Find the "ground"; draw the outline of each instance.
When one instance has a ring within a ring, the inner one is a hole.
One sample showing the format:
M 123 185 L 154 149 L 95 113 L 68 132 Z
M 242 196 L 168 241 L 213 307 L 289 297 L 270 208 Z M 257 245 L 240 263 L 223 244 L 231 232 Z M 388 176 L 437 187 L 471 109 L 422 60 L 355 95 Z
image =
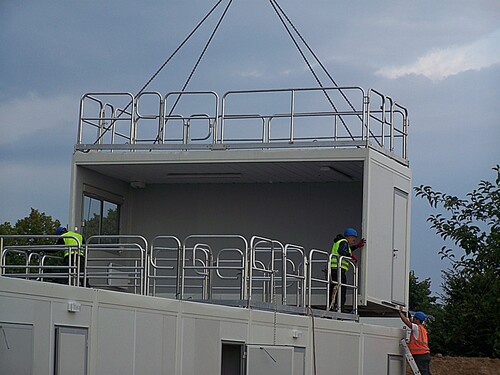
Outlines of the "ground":
M 443 356 L 433 356 L 431 360 L 431 371 L 432 375 L 467 375 L 471 374 L 476 375 L 500 375 L 500 359 L 482 358 L 451 357 Z M 409 375 L 413 375 L 411 369 L 408 364 L 406 374 Z

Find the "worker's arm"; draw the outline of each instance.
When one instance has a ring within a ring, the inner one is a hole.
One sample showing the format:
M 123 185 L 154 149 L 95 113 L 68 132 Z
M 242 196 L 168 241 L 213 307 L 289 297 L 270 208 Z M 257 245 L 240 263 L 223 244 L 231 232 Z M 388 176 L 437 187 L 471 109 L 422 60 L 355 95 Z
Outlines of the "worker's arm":
M 412 324 L 405 314 L 404 314 L 402 310 L 402 306 L 399 306 L 399 313 L 400 317 L 406 326 L 412 329 Z
M 362 247 L 365 245 L 366 241 L 363 237 L 361 240 L 360 240 L 355 244 L 351 246 L 350 247 L 352 251 L 353 251 Z

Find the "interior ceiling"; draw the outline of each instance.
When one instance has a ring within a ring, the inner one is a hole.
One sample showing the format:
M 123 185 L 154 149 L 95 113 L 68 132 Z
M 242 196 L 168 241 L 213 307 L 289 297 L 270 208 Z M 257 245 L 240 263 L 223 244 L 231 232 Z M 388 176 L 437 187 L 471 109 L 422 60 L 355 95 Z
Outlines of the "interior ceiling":
M 281 183 L 304 182 L 348 182 L 361 181 L 363 177 L 363 161 L 318 161 L 314 162 L 308 161 L 306 162 L 244 162 L 204 163 L 195 163 L 137 164 L 89 165 L 85 167 L 107 176 L 122 180 L 129 183 L 134 182 L 149 184 L 182 183 Z

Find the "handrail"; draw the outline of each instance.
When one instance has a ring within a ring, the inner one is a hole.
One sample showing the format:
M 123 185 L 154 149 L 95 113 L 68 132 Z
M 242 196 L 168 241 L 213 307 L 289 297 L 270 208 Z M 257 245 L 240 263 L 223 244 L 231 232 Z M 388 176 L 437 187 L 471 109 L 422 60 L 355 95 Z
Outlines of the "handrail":
M 164 284 L 158 285 L 157 280 L 174 280 L 175 296 L 177 299 L 180 294 L 180 271 L 179 273 L 182 247 L 181 241 L 176 236 L 166 235 L 160 235 L 162 236 L 157 236 L 152 240 L 149 258 L 150 266 L 148 269 L 148 274 L 147 278 L 148 282 L 148 289 L 153 295 L 157 295 L 157 288 L 161 287 L 164 288 L 172 287 L 173 286 Z M 159 255 L 166 252 L 175 252 L 175 258 L 160 258 Z M 175 271 L 175 276 L 171 275 L 158 275 L 158 271 L 165 271 L 168 270 Z M 176 265 L 167 266 L 163 265 L 159 263 L 166 260 L 172 262 Z M 161 243 L 167 241 L 167 244 L 161 246 Z M 169 246 L 167 246 L 171 242 L 173 243 Z
M 330 264 L 331 254 L 325 251 L 316 249 L 311 249 L 309 253 L 309 258 L 308 263 L 309 267 L 308 276 L 308 297 L 307 306 L 312 309 L 312 300 L 313 282 L 326 285 L 326 306 L 328 309 L 329 303 L 329 292 L 330 284 L 329 286 L 330 272 Z M 313 266 L 318 263 L 323 267 L 326 267 L 327 272 L 325 278 L 314 277 L 314 272 Z M 325 259 L 321 260 L 316 260 L 315 258 L 316 254 Z
M 351 257 L 340 256 L 337 265 L 338 269 L 337 276 L 338 280 L 332 280 L 331 271 L 331 260 L 335 255 L 322 250 L 312 249 L 309 254 L 309 265 L 308 284 L 309 288 L 308 293 L 308 307 L 312 308 L 312 292 L 314 288 L 313 283 L 325 284 L 326 288 L 326 309 L 328 310 L 331 304 L 330 297 L 330 292 L 331 284 L 338 285 L 338 288 L 336 296 L 337 300 L 337 312 L 341 312 L 341 300 L 342 288 L 353 289 L 353 313 L 357 314 L 357 292 L 358 288 L 357 284 L 358 280 L 357 272 L 357 266 Z M 353 284 L 345 283 L 345 284 L 341 282 L 341 273 L 340 271 L 342 260 L 347 261 L 352 266 L 353 272 Z M 313 266 L 316 264 L 320 264 L 322 270 L 326 271 L 323 278 L 314 277 L 314 271 Z
M 353 282 L 342 283 L 339 271 L 337 280 L 331 280 L 331 260 L 334 255 L 323 250 L 311 249 L 307 255 L 304 247 L 293 244 L 283 244 L 275 239 L 252 235 L 249 241 L 242 235 L 189 235 L 182 242 L 175 236 L 158 236 L 153 239 L 149 248 L 145 237 L 134 235 L 106 235 L 89 237 L 85 246 L 85 266 L 80 276 L 79 256 L 74 251 L 75 259 L 68 265 L 47 265 L 49 259 L 63 259 L 54 255 L 56 251 L 60 251 L 75 246 L 59 245 L 3 245 L 6 236 L 0 236 L 1 259 L 0 266 L 0 277 L 20 277 L 32 280 L 51 281 L 67 277 L 69 285 L 77 285 L 83 276 L 85 286 L 89 280 L 94 288 L 113 289 L 144 295 L 157 295 L 160 287 L 175 288 L 175 296 L 181 299 L 192 298 L 191 289 L 196 293 L 201 292 L 201 300 L 215 300 L 221 296 L 227 300 L 234 299 L 235 290 L 239 290 L 239 302 L 244 301 L 250 306 L 262 303 L 303 308 L 321 305 L 323 296 L 326 300 L 326 309 L 330 304 L 330 287 L 338 283 L 340 289 L 337 295 L 337 312 L 340 312 L 340 295 L 343 288 L 353 291 L 353 314 L 357 314 L 358 269 L 351 257 L 339 257 L 338 267 L 346 260 L 352 267 Z M 22 264 L 7 264 L 6 259 L 11 252 L 22 256 Z M 24 273 L 6 273 L 10 270 L 22 269 Z M 61 238 L 61 236 L 38 236 L 42 238 Z M 256 299 L 262 292 L 262 302 Z M 25 239 L 32 236 L 16 236 Z M 189 287 L 189 295 L 185 294 Z M 295 291 L 297 297 L 292 298 Z M 321 270 L 327 271 L 322 275 Z
M 219 117 L 219 97 L 217 93 L 213 91 L 174 91 L 167 93 L 164 97 L 163 126 L 164 129 L 167 121 L 171 118 L 171 112 L 175 109 L 178 102 L 183 95 L 191 96 L 200 95 L 204 95 L 213 96 L 214 102 L 214 112 L 213 116 L 206 115 L 210 118 L 214 120 L 213 125 L 214 132 L 213 133 L 212 144 L 215 144 L 217 140 L 217 120 Z M 173 95 L 177 95 L 177 99 L 169 113 L 168 109 L 168 98 Z M 187 118 L 191 118 L 191 114 L 187 116 L 180 116 L 182 119 Z
M 270 298 L 268 302 L 275 303 L 275 275 L 278 270 L 274 268 L 275 256 L 275 252 L 277 251 L 281 253 L 282 265 L 281 273 L 285 275 L 286 259 L 285 249 L 282 243 L 276 240 L 259 236 L 253 236 L 250 241 L 249 276 L 248 299 L 250 302 L 252 299 L 253 277 L 254 270 L 268 275 L 269 279 L 269 294 Z M 257 254 L 258 252 L 266 254 L 270 257 L 270 263 L 269 261 L 270 268 L 265 267 L 264 263 L 262 263 L 263 267 L 258 267 L 256 263 L 257 261 Z M 264 245 L 270 246 L 260 250 L 259 246 Z
M 69 285 L 78 285 L 80 273 L 80 258 L 77 251 L 71 251 L 72 249 L 81 247 L 79 238 L 69 235 L 62 236 L 60 235 L 43 235 L 0 235 L 0 252 L 1 256 L 0 269 L 0 275 L 7 275 L 6 269 L 24 269 L 25 273 L 20 273 L 16 272 L 8 275 L 15 277 L 21 277 L 26 279 L 33 280 L 43 277 L 44 269 L 61 268 L 67 269 L 67 273 L 59 273 L 53 276 L 56 278 L 69 277 Z M 53 253 L 66 250 L 69 252 L 67 267 L 57 267 L 52 265 L 46 266 L 40 263 L 40 260 L 46 252 Z M 5 239 L 31 241 L 35 241 L 39 240 L 56 242 L 58 239 L 71 238 L 76 242 L 76 245 L 38 244 L 19 244 L 5 245 Z M 6 261 L 7 253 L 14 253 L 25 255 L 25 265 L 11 264 L 7 265 Z M 33 265 L 31 262 L 34 257 L 38 260 Z M 34 270 L 38 270 L 38 272 L 31 272 Z
M 361 102 L 358 111 L 343 112 L 346 114 L 353 114 L 359 116 L 361 120 L 360 126 L 361 132 L 364 126 L 363 121 L 365 109 L 364 107 L 365 97 L 364 91 L 361 87 L 355 86 L 347 86 L 345 87 L 303 88 L 269 89 L 255 90 L 235 90 L 226 92 L 222 97 L 221 112 L 221 133 L 220 142 L 224 144 L 225 122 L 226 118 L 231 118 L 231 115 L 227 115 L 226 112 L 228 97 L 237 95 L 268 94 L 273 93 L 271 94 L 289 93 L 290 97 L 289 112 L 280 114 L 279 117 L 284 117 L 290 120 L 288 141 L 293 144 L 295 140 L 295 124 L 294 119 L 301 117 L 308 117 L 308 113 L 315 113 L 310 111 L 300 112 L 296 111 L 296 93 L 333 91 L 342 92 L 355 90 L 361 92 Z M 245 117 L 245 114 L 238 114 L 239 118 L 254 118 L 254 114 L 248 115 L 251 117 Z M 260 115 L 264 118 L 276 117 L 276 114 Z M 337 110 L 331 111 L 331 115 L 340 115 L 341 113 Z M 312 136 L 306 139 L 312 140 L 317 137 Z
M 142 92 L 136 97 L 129 93 L 87 93 L 80 100 L 80 114 L 76 150 L 144 150 L 176 150 L 180 149 L 207 150 L 223 148 L 231 149 L 243 144 L 251 148 L 264 148 L 273 143 L 283 142 L 291 146 L 310 147 L 310 141 L 317 147 L 323 142 L 325 147 L 382 147 L 389 153 L 406 160 L 407 154 L 409 118 L 407 109 L 377 90 L 371 88 L 366 92 L 359 86 L 344 87 L 264 89 L 260 90 L 235 90 L 225 92 L 221 98 L 213 91 L 175 91 L 167 93 L 162 97 L 160 93 L 155 91 Z M 348 94 L 353 98 L 351 106 L 339 105 L 333 107 L 326 102 L 314 100 L 314 95 L 327 91 L 334 96 L 338 93 Z M 155 120 L 157 124 L 151 138 L 138 138 L 138 124 L 144 120 Z M 269 111 L 267 107 L 259 108 L 259 102 L 266 95 L 276 99 L 277 106 L 283 107 L 283 98 L 289 104 L 280 111 Z M 166 133 L 166 124 L 173 120 L 182 120 L 182 137 L 172 137 Z M 192 121 L 206 120 L 208 125 L 205 133 L 191 139 L 190 130 Z M 158 107 L 145 114 L 141 112 L 140 104 L 142 99 L 152 95 L 157 97 L 152 104 Z M 82 144 L 85 130 L 89 126 L 98 131 L 94 143 Z M 252 125 L 238 128 L 236 135 L 227 137 L 229 123 L 241 124 L 247 121 Z M 184 102 L 184 97 L 210 97 L 208 113 L 206 99 L 201 105 L 198 99 Z M 133 107 L 129 110 L 121 109 L 124 105 L 116 102 L 125 97 L 129 98 Z M 129 129 L 128 134 L 118 131 L 118 124 L 128 123 Z M 93 112 L 86 111 L 92 102 L 96 107 Z M 103 139 L 107 133 L 111 133 L 111 140 L 107 142 Z M 178 98 L 174 103 L 168 103 L 170 97 Z M 259 121 L 256 128 L 259 134 L 255 134 L 255 121 Z M 195 109 L 184 108 L 191 103 Z M 200 144 L 212 147 L 199 148 Z M 146 147 L 148 140 L 151 144 L 151 148 Z M 284 122 L 277 125 L 278 120 Z M 118 141 L 119 136 L 124 142 Z M 180 114 L 181 110 L 187 113 Z
M 215 270 L 215 276 L 221 275 L 219 270 L 226 269 L 238 269 L 242 273 L 239 287 L 240 293 L 240 299 L 247 299 L 247 285 L 248 261 L 247 263 L 249 248 L 248 243 L 245 237 L 238 235 L 218 235 L 214 234 L 202 235 L 191 235 L 186 237 L 182 244 L 182 249 L 179 262 L 180 274 L 180 278 L 179 282 L 180 286 L 179 295 L 182 300 L 184 297 L 184 287 L 186 283 L 186 270 L 200 267 L 211 274 Z M 186 253 L 187 249 L 192 249 L 194 255 L 197 249 L 203 244 L 208 247 L 212 246 L 211 242 L 215 242 L 213 246 L 217 246 L 218 252 L 227 247 L 223 247 L 225 242 L 231 242 L 231 250 L 235 251 L 235 244 L 240 243 L 241 245 L 238 250 L 243 254 L 241 258 L 245 260 L 242 267 L 221 267 L 220 260 L 217 256 L 214 262 L 213 257 L 202 266 L 190 266 L 186 265 Z M 208 278 L 207 289 L 208 295 L 212 295 L 213 286 L 212 283 L 214 281 L 213 277 L 202 276 Z
M 96 235 L 88 238 L 85 247 L 85 262 L 84 283 L 87 284 L 87 279 L 96 279 L 105 280 L 109 283 L 116 280 L 126 280 L 132 281 L 133 291 L 146 296 L 148 292 L 147 269 L 149 264 L 148 255 L 148 242 L 145 237 L 138 235 Z M 92 258 L 90 254 L 96 251 L 106 251 L 110 256 Z M 138 253 L 138 257 L 134 256 L 129 257 L 125 256 L 129 252 Z M 124 262 L 128 264 L 119 264 L 115 268 L 113 262 Z M 118 284 L 119 287 L 129 287 L 128 281 L 126 285 Z M 109 241 L 116 240 L 115 244 Z M 119 273 L 123 271 L 123 276 Z
M 133 145 L 132 136 L 135 132 L 135 126 L 134 119 L 132 115 L 135 111 L 136 99 L 131 93 L 117 92 L 85 93 L 80 100 L 80 118 L 78 130 L 77 143 L 81 145 L 83 134 L 83 124 L 88 124 L 99 129 L 99 133 L 95 143 L 102 143 L 103 137 L 111 128 L 114 133 L 117 122 L 129 121 L 131 139 L 129 140 Z M 120 110 L 119 116 L 115 116 L 114 108 L 117 107 L 98 98 L 100 97 L 126 97 L 130 98 L 130 103 L 132 104 L 132 108 L 130 112 L 126 111 L 126 109 Z M 97 116 L 93 116 L 87 117 L 85 114 L 85 105 L 86 99 L 99 104 L 99 110 Z M 104 107 L 109 106 L 112 110 L 113 116 L 106 117 Z M 104 128 L 106 121 L 109 121 L 109 126 Z M 124 113 L 129 115 L 130 117 L 122 116 Z M 92 121 L 98 121 L 97 125 Z
M 307 274 L 306 270 L 307 258 L 305 254 L 305 250 L 302 246 L 291 244 L 285 244 L 285 252 L 287 264 L 292 264 L 294 268 L 296 267 L 298 273 L 288 273 L 286 265 L 285 268 L 283 286 L 283 304 L 287 304 L 287 282 L 288 278 L 295 279 L 294 282 L 297 283 L 297 306 L 306 306 L 306 281 L 307 283 L 306 274 Z M 300 257 L 302 262 L 297 265 L 295 263 L 291 258 L 291 253 L 297 253 Z
M 150 141 L 154 142 L 160 136 L 161 126 L 162 128 L 163 115 L 164 103 L 162 95 L 156 91 L 146 91 L 140 93 L 136 98 L 136 102 L 134 118 L 135 128 L 134 137 L 135 143 L 139 141 L 143 141 L 143 138 L 139 139 L 138 136 L 139 120 L 157 120 L 157 131 L 155 135 Z M 140 109 L 140 101 L 143 96 L 156 96 L 158 99 L 158 104 L 157 113 L 153 114 L 141 114 Z M 144 141 L 149 140 L 145 139 Z
M 1 249 L 0 275 L 4 275 L 7 274 L 7 269 L 19 269 L 23 268 L 25 269 L 25 273 L 28 274 L 29 266 L 28 258 L 28 254 L 26 251 L 14 249 L 11 249 L 8 247 Z M 9 265 L 9 267 L 6 263 L 7 254 L 11 253 L 19 255 L 24 256 L 25 260 L 25 262 L 24 266 L 20 265 Z
M 341 312 L 341 288 L 353 289 L 353 299 L 352 297 L 353 306 L 352 313 L 357 314 L 358 306 L 357 300 L 358 282 L 358 272 L 357 265 L 350 256 L 340 256 L 338 259 L 337 265 L 339 272 L 337 272 L 338 277 L 337 282 L 339 288 L 337 294 L 337 312 Z M 342 283 L 340 278 L 341 276 L 340 268 L 343 261 L 347 261 L 353 270 L 353 284 L 346 283 Z

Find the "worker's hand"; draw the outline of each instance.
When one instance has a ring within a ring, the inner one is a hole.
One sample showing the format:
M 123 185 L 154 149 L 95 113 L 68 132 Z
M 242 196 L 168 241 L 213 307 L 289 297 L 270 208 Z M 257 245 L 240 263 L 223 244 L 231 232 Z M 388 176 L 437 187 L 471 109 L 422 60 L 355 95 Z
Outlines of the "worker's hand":
M 352 254 L 351 253 L 351 258 L 356 262 L 358 262 L 358 259 L 356 255 Z
M 366 241 L 363 237 L 358 243 L 354 245 L 354 248 L 357 249 L 363 247 L 365 245 Z
M 403 306 L 400 305 L 399 308 L 399 312 L 401 312 L 402 314 L 403 310 Z

